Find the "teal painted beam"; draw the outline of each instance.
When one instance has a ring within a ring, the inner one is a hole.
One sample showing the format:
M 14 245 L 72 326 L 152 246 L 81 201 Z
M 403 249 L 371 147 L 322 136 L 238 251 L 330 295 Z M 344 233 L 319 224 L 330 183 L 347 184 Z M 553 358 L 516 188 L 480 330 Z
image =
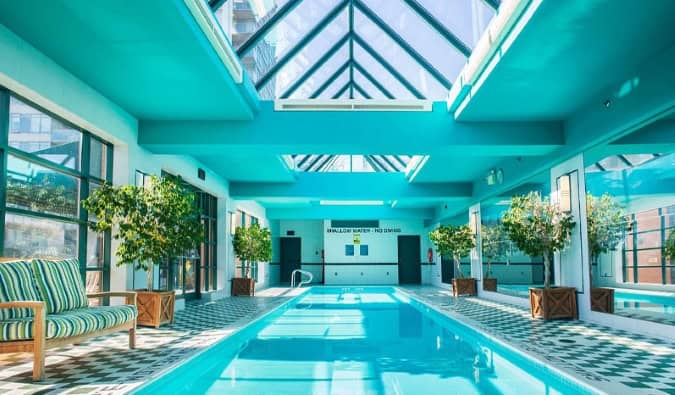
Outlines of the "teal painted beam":
M 467 57 L 471 56 L 471 49 L 460 39 L 450 31 L 416 0 L 404 0 L 405 3 L 421 17 L 442 36 L 459 51 Z
M 301 51 L 339 15 L 346 7 L 349 1 L 350 0 L 343 0 L 336 6 L 325 16 L 300 40 L 280 59 L 255 83 L 256 88 L 260 89 L 267 84 L 272 77 L 278 72 L 296 55 Z
M 291 207 L 287 208 L 269 207 L 266 208 L 266 216 L 268 219 L 285 220 L 308 220 L 343 219 L 347 220 L 356 218 L 361 219 L 377 219 L 381 220 L 390 219 L 395 219 L 399 220 L 408 219 L 429 219 L 433 217 L 434 213 L 433 209 L 423 208 L 393 208 L 385 206 L 375 207 L 370 206 L 366 207 L 360 206 L 325 206 L 313 205 L 305 207 Z
M 313 99 L 318 97 L 348 68 L 351 62 L 347 61 L 340 67 L 309 97 Z
M 388 200 L 415 199 L 445 199 L 468 198 L 472 195 L 471 183 L 462 182 L 454 183 L 409 183 L 403 173 L 339 173 L 298 173 L 295 182 L 289 183 L 234 182 L 230 183 L 230 198 L 244 200 L 289 199 L 336 200 Z
M 353 38 L 355 42 L 359 45 L 371 56 L 379 63 L 390 73 L 403 85 L 418 99 L 425 99 L 424 95 L 400 73 L 375 50 L 362 38 L 358 34 L 354 34 Z
M 330 48 L 326 52 L 320 59 L 316 62 L 290 87 L 281 95 L 281 99 L 285 99 L 289 97 L 308 79 L 330 59 L 349 39 L 349 35 L 345 33 L 345 36 L 337 42 Z
M 323 111 L 275 111 L 273 102 L 261 102 L 261 109 L 254 121 L 140 121 L 138 143 L 158 154 L 223 155 L 231 152 L 261 154 L 376 154 L 407 155 L 445 153 L 468 154 L 482 156 L 515 156 L 544 155 L 565 144 L 561 122 L 494 122 L 464 123 L 458 122 L 446 111 L 445 102 L 434 102 L 430 112 Z
M 365 99 L 371 99 L 372 97 L 361 87 L 355 82 L 352 84 L 354 89 L 360 93 Z
M 237 50 L 237 53 L 241 59 L 261 40 L 269 33 L 274 26 L 282 20 L 296 7 L 303 1 L 301 0 L 289 0 L 271 17 L 250 36 Z
M 451 89 L 452 84 L 441 72 L 413 47 L 381 18 L 373 11 L 361 0 L 355 0 L 354 4 L 362 13 L 381 29 L 407 53 L 439 82 L 447 89 Z
M 354 61 L 353 66 L 369 81 L 389 99 L 394 99 L 394 97 L 389 90 L 388 90 L 368 72 L 365 68 L 361 66 L 358 62 Z

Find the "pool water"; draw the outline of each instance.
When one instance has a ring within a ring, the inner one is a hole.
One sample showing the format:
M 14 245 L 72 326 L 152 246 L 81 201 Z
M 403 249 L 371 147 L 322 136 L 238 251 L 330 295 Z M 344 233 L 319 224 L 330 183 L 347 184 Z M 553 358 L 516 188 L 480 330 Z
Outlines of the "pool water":
M 138 394 L 202 394 L 432 394 L 443 393 L 466 394 L 581 394 L 590 392 L 573 380 L 563 378 L 542 365 L 530 360 L 415 300 L 395 288 L 387 287 L 340 288 L 321 287 L 315 288 L 241 331 L 220 342 L 191 360 L 140 389 Z
M 630 310 L 661 315 L 668 315 L 675 316 L 675 297 L 648 293 L 635 292 L 627 290 L 623 290 L 615 289 L 615 310 Z

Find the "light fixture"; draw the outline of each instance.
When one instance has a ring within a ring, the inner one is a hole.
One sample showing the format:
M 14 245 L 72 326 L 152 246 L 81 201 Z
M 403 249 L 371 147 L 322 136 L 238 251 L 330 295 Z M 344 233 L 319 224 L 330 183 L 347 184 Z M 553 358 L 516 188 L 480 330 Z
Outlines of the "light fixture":
M 470 217 L 470 228 L 474 236 L 478 234 L 478 211 L 472 211 Z
M 233 235 L 235 234 L 236 228 L 237 227 L 236 218 L 235 214 L 233 212 L 229 212 L 230 220 L 230 234 Z
M 562 211 L 567 213 L 571 212 L 571 192 L 570 175 L 566 174 L 561 176 L 557 178 L 557 185 L 558 203 Z
M 495 185 L 502 184 L 503 180 L 503 169 L 501 168 L 493 168 L 489 170 L 487 175 L 485 179 L 487 185 Z
M 332 206 L 380 206 L 384 205 L 384 200 L 321 200 L 319 205 Z

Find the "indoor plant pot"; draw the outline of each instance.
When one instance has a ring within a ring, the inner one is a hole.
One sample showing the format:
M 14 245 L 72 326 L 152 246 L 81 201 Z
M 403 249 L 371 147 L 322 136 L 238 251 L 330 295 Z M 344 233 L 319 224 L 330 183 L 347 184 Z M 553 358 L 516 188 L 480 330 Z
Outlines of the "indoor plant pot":
M 484 278 L 482 282 L 483 282 L 483 290 L 487 291 L 496 292 L 497 292 L 497 279 L 495 278 Z
M 598 287 L 592 287 L 591 290 L 591 310 L 600 312 L 609 313 L 614 313 L 614 289 L 610 288 Z
M 137 324 L 143 326 L 149 326 L 159 328 L 163 323 L 174 323 L 175 291 L 158 291 L 138 290 L 136 299 L 138 312 Z
M 473 296 L 477 295 L 477 288 L 476 279 L 472 278 L 453 278 L 452 282 L 453 288 L 453 296 L 457 297 L 461 295 Z
M 255 292 L 255 280 L 251 278 L 236 277 L 232 279 L 231 296 L 254 296 Z
M 572 287 L 561 287 L 539 288 L 529 288 L 531 312 L 532 318 L 542 318 L 546 320 L 555 319 L 567 318 L 578 319 L 576 289 Z

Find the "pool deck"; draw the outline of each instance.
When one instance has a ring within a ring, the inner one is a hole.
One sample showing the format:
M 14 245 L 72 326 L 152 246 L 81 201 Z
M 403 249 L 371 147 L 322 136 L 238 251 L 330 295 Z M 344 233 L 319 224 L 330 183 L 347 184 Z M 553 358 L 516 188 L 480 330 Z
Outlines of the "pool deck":
M 30 379 L 31 359 L 29 354 L 0 354 L 0 393 L 11 395 L 35 393 L 108 394 L 124 393 L 137 387 L 159 372 L 177 364 L 234 332 L 250 321 L 272 310 L 293 297 L 297 290 L 289 292 L 288 288 L 268 288 L 253 298 L 228 298 L 206 303 L 189 303 L 184 310 L 177 312 L 175 324 L 158 329 L 142 328 L 138 331 L 137 349 L 127 349 L 127 336 L 123 333 L 91 340 L 78 346 L 47 351 L 47 380 L 35 384 Z M 675 344 L 652 338 L 581 321 L 550 321 L 532 320 L 526 308 L 475 298 L 452 299 L 450 291 L 430 286 L 401 287 L 407 292 L 445 313 L 519 349 L 569 374 L 580 378 L 611 394 L 675 394 Z

